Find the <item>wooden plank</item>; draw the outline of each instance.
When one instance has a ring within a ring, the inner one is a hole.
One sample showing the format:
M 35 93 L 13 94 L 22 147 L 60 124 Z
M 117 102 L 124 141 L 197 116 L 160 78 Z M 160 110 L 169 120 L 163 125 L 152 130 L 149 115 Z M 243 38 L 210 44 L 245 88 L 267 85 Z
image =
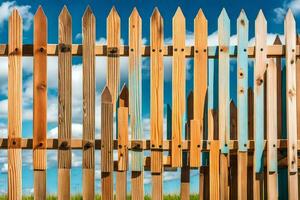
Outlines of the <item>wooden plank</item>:
M 71 111 L 72 105 L 72 57 L 70 47 L 72 43 L 72 21 L 71 16 L 66 6 L 62 10 L 59 17 L 59 39 L 60 47 L 58 55 L 59 78 L 58 87 L 58 97 L 59 101 L 58 118 L 58 129 L 59 131 L 58 136 L 59 140 L 58 161 L 58 199 L 63 200 L 70 199 L 70 179 L 71 157 L 70 143 L 71 135 L 71 131 L 72 115 Z
M 300 58 L 298 57 L 296 57 L 296 94 L 297 116 L 297 124 L 299 124 L 300 122 Z M 300 126 L 297 126 L 297 139 L 300 139 Z M 300 43 L 300 36 L 298 33 L 296 40 L 297 41 L 296 44 L 299 45 Z M 298 48 L 296 46 L 296 52 Z M 297 192 L 300 192 L 300 190 L 298 189 L 299 191 Z
M 126 200 L 127 196 L 127 181 L 128 159 L 128 88 L 124 85 L 120 93 L 118 101 L 117 127 L 118 127 L 117 131 L 118 143 L 118 170 L 116 174 L 116 177 L 118 181 L 116 183 L 116 199 L 119 200 Z
M 102 92 L 101 97 L 101 136 L 102 140 L 101 147 L 101 177 L 102 199 L 107 200 L 113 200 L 113 101 L 112 96 L 109 90 L 108 86 L 106 86 Z
M 142 34 L 142 21 L 136 8 L 134 8 L 130 16 L 129 21 L 129 46 L 130 50 L 129 55 L 129 107 L 130 119 L 131 131 L 132 139 L 143 139 L 142 122 L 142 76 L 141 72 L 142 68 L 141 63 L 141 56 Z M 131 153 L 132 160 L 132 164 L 131 168 L 133 172 L 132 173 L 132 190 L 131 194 L 133 199 L 144 199 L 144 193 L 143 180 L 143 152 L 134 150 Z
M 206 105 L 207 95 L 206 97 L 207 89 L 207 46 L 208 38 L 207 40 L 208 30 L 208 26 L 206 18 L 202 10 L 200 9 L 197 15 L 194 20 L 195 43 L 194 54 L 194 107 L 193 120 L 199 120 L 199 123 L 191 122 L 191 144 L 193 151 L 190 152 L 190 158 L 196 158 L 194 159 L 190 159 L 190 167 L 200 167 L 201 163 L 201 147 L 199 141 L 203 138 L 205 130 L 205 121 L 204 121 L 206 109 Z M 200 180 L 199 184 L 203 184 Z
M 90 7 L 87 7 L 84 14 L 82 19 L 83 51 L 83 55 L 82 59 L 83 63 L 83 156 L 82 160 L 83 176 L 83 199 L 93 200 L 95 195 L 94 187 L 95 171 L 95 151 L 94 153 L 95 136 L 95 76 L 95 17 Z
M 223 9 L 218 19 L 218 28 L 219 50 L 219 96 L 218 114 L 219 133 L 220 147 L 221 151 L 220 160 L 220 199 L 229 199 L 228 182 L 228 174 L 229 156 L 229 152 L 228 145 L 230 134 L 230 90 L 229 86 L 230 82 L 229 54 L 228 50 L 230 43 L 230 21 L 225 9 Z
M 210 166 L 209 164 L 210 169 L 209 173 L 210 191 L 210 199 L 213 200 L 219 200 L 220 198 L 220 180 L 219 176 L 220 164 L 219 155 L 220 157 L 219 148 L 219 141 L 216 140 L 212 140 L 210 146 L 211 144 L 210 159 Z
M 47 135 L 46 137 L 47 131 L 47 48 L 46 50 L 47 42 L 47 18 L 44 13 L 42 7 L 39 7 L 34 17 L 34 65 L 33 80 L 34 84 L 33 89 L 33 143 L 33 157 L 34 179 L 34 195 L 35 199 L 46 199 L 46 162 L 47 157 L 46 153 Z
M 152 185 L 152 198 L 158 200 L 163 200 L 163 175 L 162 177 L 163 169 L 163 153 L 162 149 L 163 145 L 163 127 L 164 123 L 163 119 L 164 111 L 164 96 L 164 74 L 163 57 L 162 48 L 163 50 L 164 30 L 163 19 L 159 12 L 159 11 L 156 7 L 152 13 L 151 20 L 151 44 L 150 65 L 151 63 L 150 72 L 150 94 L 151 98 L 150 105 L 150 116 L 151 122 L 150 126 L 151 138 L 151 168 L 153 184 Z
M 248 130 L 248 57 L 247 53 L 248 43 L 248 29 L 249 23 L 245 12 L 242 10 L 237 20 L 238 50 L 237 61 L 238 65 L 237 76 L 237 108 L 238 106 L 237 113 L 238 116 L 237 121 L 237 129 L 239 145 L 239 150 L 237 158 L 238 160 L 238 167 L 237 171 L 238 175 L 238 190 L 237 188 L 238 195 L 238 199 L 241 200 L 247 199 L 247 162 L 248 158 L 247 154 Z
M 278 175 L 277 170 L 277 149 L 276 145 L 277 141 L 277 86 L 275 90 L 273 86 L 277 84 L 277 67 L 274 59 L 269 59 L 267 70 L 266 79 L 267 84 L 266 85 L 267 91 L 266 95 L 267 99 L 266 105 L 267 109 L 266 117 L 267 117 L 266 123 L 267 131 L 267 142 L 268 140 L 267 147 L 267 189 L 268 199 L 278 199 L 278 195 L 277 176 Z
M 119 93 L 120 71 L 120 61 L 119 57 L 120 49 L 120 18 L 117 11 L 113 6 L 107 18 L 107 73 L 106 84 L 111 92 L 112 97 L 113 99 L 114 111 L 116 110 L 115 109 L 117 97 Z
M 8 147 L 8 200 L 21 200 L 22 196 L 22 160 L 21 149 L 17 148 L 18 140 L 20 140 L 22 133 L 22 60 L 22 19 L 18 12 L 15 8 L 11 14 L 9 18 L 8 23 L 9 28 L 8 35 L 9 52 L 8 59 L 8 134 L 9 144 L 13 144 Z M 12 147 L 16 146 L 16 148 Z
M 182 151 L 181 147 L 182 133 L 184 131 L 185 103 L 185 79 L 186 75 L 184 49 L 185 51 L 185 18 L 179 6 L 172 20 L 173 34 L 173 43 L 174 47 L 173 51 L 172 68 L 172 151 L 172 167 L 182 167 Z
M 254 186 L 253 185 L 254 197 L 256 199 L 263 199 L 263 160 L 264 162 L 263 155 L 264 127 L 264 75 L 266 67 L 266 53 L 267 31 L 267 23 L 262 11 L 261 9 L 255 21 L 255 35 L 256 39 L 255 43 L 256 47 L 256 54 L 254 72 L 254 91 L 253 89 L 254 95 L 254 132 L 255 146 L 254 159 L 253 161 L 255 165 L 254 168 L 253 182 Z
M 285 31 L 286 53 L 286 108 L 287 126 L 288 148 L 288 187 L 289 199 L 298 199 L 298 183 L 297 152 L 297 116 L 296 93 L 296 52 L 295 54 L 296 46 L 296 26 L 294 17 L 290 8 L 285 19 Z

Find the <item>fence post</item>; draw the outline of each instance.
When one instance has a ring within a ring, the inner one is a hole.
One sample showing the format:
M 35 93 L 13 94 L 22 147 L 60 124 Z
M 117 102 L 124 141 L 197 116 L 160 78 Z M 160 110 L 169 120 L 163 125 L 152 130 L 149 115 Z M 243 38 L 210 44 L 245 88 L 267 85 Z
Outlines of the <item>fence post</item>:
M 151 100 L 150 105 L 151 109 L 150 114 L 151 126 L 150 130 L 151 134 L 151 162 L 152 184 L 152 198 L 156 200 L 163 200 L 163 175 L 162 177 L 163 169 L 163 129 L 164 121 L 163 117 L 164 113 L 164 73 L 163 56 L 164 30 L 163 19 L 159 12 L 159 11 L 156 7 L 152 13 L 151 20 L 151 45 L 150 62 L 151 60 L 150 75 L 150 96 Z
M 34 180 L 34 199 L 46 200 L 46 164 L 47 156 L 46 152 L 47 142 L 47 80 L 47 19 L 42 8 L 43 7 L 39 7 L 34 17 L 34 46 L 33 50 L 34 58 L 34 70 L 33 74 L 34 78 L 33 93 L 33 154 Z
M 83 199 L 88 200 L 93 200 L 95 192 L 94 190 L 95 164 L 95 157 L 94 153 L 95 145 L 95 88 L 95 40 L 95 17 L 89 6 L 87 8 L 82 19 L 83 51 L 82 59 L 83 61 L 83 142 L 82 140 L 83 148 L 83 156 L 82 160 L 83 176 Z
M 15 8 L 11 14 L 8 21 L 9 26 L 8 45 L 8 85 L 8 200 L 22 200 L 22 156 L 21 152 L 22 116 L 22 50 L 22 19 L 18 12 Z
M 71 157 L 71 140 L 72 106 L 72 46 L 72 21 L 71 16 L 66 6 L 65 6 L 61 12 L 59 18 L 59 39 L 58 62 L 58 66 L 59 70 L 58 74 L 59 78 L 58 87 L 58 101 L 59 105 L 58 112 L 58 138 L 59 142 L 58 159 L 58 200 L 66 200 L 70 199 L 70 179 Z

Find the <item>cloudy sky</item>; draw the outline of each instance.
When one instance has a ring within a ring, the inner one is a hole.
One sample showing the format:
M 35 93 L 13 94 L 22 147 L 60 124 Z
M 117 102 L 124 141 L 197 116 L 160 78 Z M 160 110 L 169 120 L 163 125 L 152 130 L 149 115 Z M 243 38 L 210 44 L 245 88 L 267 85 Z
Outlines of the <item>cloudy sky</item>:
M 254 22 L 259 9 L 262 9 L 268 21 L 268 43 L 272 44 L 277 32 L 283 40 L 283 21 L 287 9 L 291 7 L 297 22 L 300 17 L 300 0 L 286 1 L 269 0 L 268 2 L 259 0 L 246 1 L 226 0 L 180 1 L 169 0 L 161 1 L 119 1 L 82 1 L 78 3 L 74 1 L 54 0 L 35 1 L 25 0 L 18 1 L 0 1 L 0 43 L 8 43 L 8 18 L 13 8 L 17 8 L 23 18 L 23 43 L 28 44 L 33 42 L 33 17 L 39 5 L 43 6 L 44 11 L 48 18 L 48 43 L 58 43 L 58 16 L 63 6 L 67 6 L 73 18 L 73 43 L 81 43 L 82 39 L 81 30 L 81 18 L 87 5 L 90 5 L 96 16 L 96 36 L 98 44 L 106 44 L 106 17 L 114 4 L 121 18 L 121 36 L 123 44 L 128 44 L 128 18 L 134 6 L 136 6 L 143 20 L 143 42 L 146 46 L 150 42 L 149 31 L 149 24 L 152 11 L 157 6 L 164 18 L 165 32 L 165 44 L 172 44 L 172 16 L 180 5 L 186 18 L 186 45 L 193 45 L 193 19 L 200 8 L 202 8 L 209 22 L 209 45 L 214 46 L 218 44 L 217 33 L 217 19 L 222 7 L 226 9 L 231 21 L 231 44 L 236 45 L 236 20 L 241 10 L 245 10 L 249 20 L 249 31 L 250 45 L 254 44 Z M 72 138 L 82 138 L 82 60 L 79 56 L 73 59 L 72 85 L 73 83 Z M 23 130 L 22 137 L 32 138 L 32 102 L 33 98 L 32 79 L 33 61 L 31 57 L 24 57 L 23 62 Z M 57 76 L 58 72 L 57 57 L 48 57 L 48 138 L 57 138 L 57 87 L 58 83 Z M 0 56 L 0 137 L 7 137 L 7 58 Z M 96 138 L 100 138 L 100 94 L 105 84 L 106 78 L 106 57 L 96 58 Z M 142 65 L 143 99 L 143 128 L 145 132 L 145 138 L 149 138 L 149 101 L 150 97 L 149 86 L 149 59 L 143 59 Z M 23 151 L 23 193 L 31 193 L 33 188 L 32 151 Z M 48 151 L 47 188 L 48 193 L 55 193 L 57 189 L 57 151 Z M 82 158 L 81 151 L 73 151 L 72 162 L 72 175 L 71 188 L 73 193 L 81 192 L 81 162 Z M 6 150 L 0 150 L 0 193 L 7 193 L 7 154 Z M 166 193 L 179 192 L 179 172 L 164 172 Z M 164 58 L 165 76 L 165 103 L 171 103 L 171 58 Z M 186 59 L 187 78 L 187 94 L 192 90 L 193 74 L 193 59 Z M 127 81 L 128 58 L 121 58 L 121 85 Z M 100 152 L 96 152 L 96 192 L 100 192 Z M 191 186 L 192 192 L 197 192 L 198 186 L 198 174 L 195 170 L 191 172 Z M 151 190 L 151 176 L 146 172 L 145 179 L 145 189 L 148 194 Z M 231 71 L 234 76 L 236 65 L 234 59 L 231 63 Z M 231 96 L 235 101 L 235 88 L 231 92 Z M 234 85 L 235 79 L 232 75 L 232 82 Z

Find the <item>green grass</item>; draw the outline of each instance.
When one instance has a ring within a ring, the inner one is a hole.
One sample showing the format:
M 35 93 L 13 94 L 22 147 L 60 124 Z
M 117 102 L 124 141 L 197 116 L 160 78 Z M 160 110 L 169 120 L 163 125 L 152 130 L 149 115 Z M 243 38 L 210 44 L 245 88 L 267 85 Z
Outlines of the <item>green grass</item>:
M 180 200 L 180 196 L 179 195 L 171 194 L 173 195 L 169 194 L 171 195 L 164 195 L 164 200 Z M 80 194 L 76 194 L 71 197 L 71 200 L 82 200 L 82 196 Z M 55 195 L 48 195 L 47 198 L 47 200 L 57 200 L 57 196 Z M 194 194 L 190 196 L 190 200 L 199 200 L 198 195 Z M 34 200 L 33 196 L 25 196 L 21 199 L 26 200 Z M 7 196 L 0 196 L 0 200 L 7 200 Z M 101 200 L 101 196 L 100 195 L 96 195 L 95 200 Z M 146 195 L 144 199 L 145 200 L 151 200 L 151 197 Z M 131 199 L 129 195 L 127 198 L 129 200 Z

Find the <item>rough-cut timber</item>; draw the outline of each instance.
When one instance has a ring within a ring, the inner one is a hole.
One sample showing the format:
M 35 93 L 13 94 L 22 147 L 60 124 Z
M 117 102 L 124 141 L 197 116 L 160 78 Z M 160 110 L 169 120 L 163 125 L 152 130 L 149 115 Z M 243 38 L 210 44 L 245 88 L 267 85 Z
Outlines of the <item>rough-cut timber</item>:
M 174 48 L 173 48 L 172 71 L 172 152 L 171 150 L 172 158 L 172 167 L 182 167 L 182 148 L 181 150 L 182 133 L 184 132 L 185 112 L 185 85 L 186 75 L 184 49 L 185 51 L 185 18 L 180 8 L 178 8 L 172 20 L 173 32 L 173 42 Z
M 106 86 L 103 91 L 101 95 L 101 137 L 102 141 L 101 146 L 101 179 L 102 199 L 105 200 L 113 200 L 113 99 L 108 87 Z
M 71 152 L 70 148 L 72 115 L 71 111 L 72 105 L 72 57 L 71 53 L 72 35 L 72 21 L 71 16 L 69 12 L 65 6 L 60 14 L 59 19 L 59 42 L 60 46 L 58 56 L 58 98 L 58 129 L 59 131 L 58 136 L 59 140 L 58 161 L 58 200 L 65 200 L 70 199 L 70 179 L 71 157 Z
M 43 7 L 39 7 L 34 17 L 34 52 L 33 93 L 33 157 L 34 179 L 34 198 L 44 200 L 46 199 L 46 152 L 47 136 L 46 138 L 47 130 L 47 48 L 47 19 L 42 8 Z
M 219 93 L 218 119 L 219 131 L 219 136 L 221 153 L 220 156 L 220 199 L 229 199 L 228 182 L 228 175 L 229 153 L 228 145 L 230 134 L 230 77 L 229 56 L 230 34 L 230 22 L 229 18 L 225 9 L 223 9 L 218 19 L 218 28 L 219 50 L 219 89 L 218 87 Z
M 266 91 L 267 89 L 266 98 L 267 98 L 266 105 L 267 109 L 266 110 L 266 126 L 267 134 L 266 132 L 268 142 L 267 145 L 267 193 L 269 199 L 278 199 L 278 195 L 277 176 L 278 176 L 277 169 L 277 95 L 278 95 L 277 91 L 277 87 L 273 88 L 277 83 L 277 67 L 274 59 L 269 59 L 266 75 Z
M 253 194 L 255 199 L 262 199 L 263 195 L 263 160 L 264 162 L 263 155 L 264 127 L 264 75 L 266 68 L 266 54 L 267 28 L 267 24 L 266 20 L 262 11 L 260 10 L 258 15 L 255 21 L 255 38 L 256 36 L 255 44 L 256 48 L 255 55 L 254 78 L 254 90 L 253 88 L 254 96 L 254 131 L 255 147 L 254 158 L 253 163 L 254 161 L 253 180 Z
M 115 112 L 116 101 L 119 93 L 120 77 L 120 60 L 119 56 L 120 52 L 120 18 L 115 7 L 113 7 L 110 12 L 107 18 L 107 69 L 106 84 L 111 92 L 111 93 L 113 100 L 114 110 Z
M 127 196 L 127 181 L 128 159 L 128 88 L 124 84 L 120 93 L 118 101 L 117 126 L 118 149 L 118 170 L 116 174 L 117 181 L 116 184 L 116 199 L 119 200 L 126 200 Z
M 130 16 L 129 21 L 129 46 L 130 50 L 129 55 L 129 111 L 130 117 L 131 133 L 132 139 L 143 139 L 142 122 L 142 76 L 141 69 L 142 71 L 141 60 L 142 31 L 142 21 L 136 8 L 134 8 Z M 132 158 L 132 167 L 131 165 L 132 173 L 132 199 L 143 199 L 144 194 L 143 193 L 144 189 L 143 184 L 143 152 L 133 149 L 131 154 Z
M 87 8 L 82 19 L 83 53 L 82 59 L 83 63 L 83 155 L 82 159 L 83 177 L 83 199 L 88 200 L 93 200 L 95 192 L 94 190 L 95 174 L 95 157 L 94 153 L 95 139 L 95 81 L 95 17 L 89 6 Z
M 296 93 L 296 55 L 295 51 L 296 47 L 296 27 L 295 20 L 291 11 L 290 8 L 286 16 L 284 25 L 285 29 L 286 56 L 286 117 L 287 127 L 288 149 L 288 192 L 290 200 L 294 200 L 298 199 L 298 172 L 297 161 L 298 163 L 297 154 L 297 116 Z
M 237 110 L 238 114 L 237 123 L 237 129 L 239 145 L 238 160 L 238 171 L 237 169 L 238 177 L 238 191 L 237 189 L 238 195 L 238 199 L 243 200 L 247 199 L 247 173 L 248 161 L 247 163 L 248 157 L 247 149 L 248 133 L 248 57 L 247 53 L 248 43 L 248 26 L 249 22 L 245 13 L 244 10 L 242 10 L 237 20 L 238 49 L 237 62 L 238 69 L 237 70 Z
M 22 19 L 18 11 L 14 9 L 11 14 L 8 21 L 9 30 L 8 33 L 8 42 L 9 46 L 8 53 L 9 51 L 8 60 L 8 137 L 9 141 L 8 152 L 8 200 L 22 200 L 22 159 L 21 150 L 18 146 L 22 133 L 22 61 L 21 63 L 22 55 Z
M 163 53 L 163 48 L 164 32 L 163 19 L 159 12 L 159 11 L 156 7 L 152 14 L 150 22 L 151 22 L 150 31 L 151 29 L 151 47 L 150 60 L 151 64 L 150 71 L 150 116 L 151 120 L 150 124 L 151 142 L 151 159 L 152 185 L 152 198 L 156 200 L 163 200 L 163 178 L 162 174 L 163 170 L 163 129 L 164 121 L 163 117 L 164 113 L 164 76 Z

